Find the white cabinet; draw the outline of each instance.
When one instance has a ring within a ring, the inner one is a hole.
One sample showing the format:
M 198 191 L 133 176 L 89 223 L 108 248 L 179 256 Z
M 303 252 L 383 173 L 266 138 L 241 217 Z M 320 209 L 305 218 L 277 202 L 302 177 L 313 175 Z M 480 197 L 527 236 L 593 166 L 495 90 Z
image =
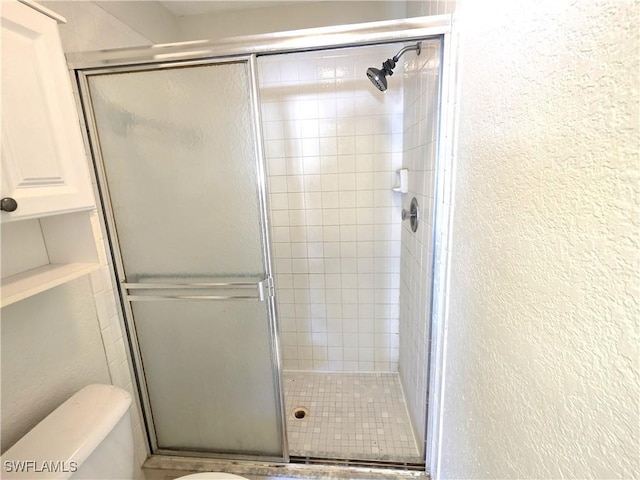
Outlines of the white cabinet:
M 5 306 L 88 273 L 100 266 L 96 240 L 99 230 L 93 194 L 81 131 L 56 22 L 42 7 L 4 0 L 0 10 L 1 24 L 1 173 L 0 198 L 8 197 L 17 201 L 17 208 L 13 212 L 1 211 L 1 272 L 0 305 Z
M 17 202 L 17 209 L 10 213 L 3 211 L 0 215 L 3 222 L 52 214 L 95 208 L 80 128 L 65 60 L 55 20 L 26 5 L 13 1 L 3 1 L 1 11 L 1 43 L 2 167 L 1 198 L 10 197 Z

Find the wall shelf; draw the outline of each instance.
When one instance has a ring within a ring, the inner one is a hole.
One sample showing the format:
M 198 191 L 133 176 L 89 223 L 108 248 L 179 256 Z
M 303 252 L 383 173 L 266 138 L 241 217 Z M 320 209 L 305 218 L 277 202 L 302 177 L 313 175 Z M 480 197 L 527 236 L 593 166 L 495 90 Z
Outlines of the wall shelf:
M 50 264 L 7 277 L 2 279 L 2 285 L 0 303 L 0 307 L 4 307 L 11 304 L 60 285 L 92 272 L 100 267 L 98 264 L 88 263 L 73 263 L 69 264 Z
M 96 210 L 48 216 L 38 219 L 22 220 L 4 223 L 1 232 L 2 247 L 1 251 L 2 277 L 0 284 L 0 306 L 4 307 L 87 274 L 99 268 L 100 264 L 96 246 L 92 217 L 96 215 Z

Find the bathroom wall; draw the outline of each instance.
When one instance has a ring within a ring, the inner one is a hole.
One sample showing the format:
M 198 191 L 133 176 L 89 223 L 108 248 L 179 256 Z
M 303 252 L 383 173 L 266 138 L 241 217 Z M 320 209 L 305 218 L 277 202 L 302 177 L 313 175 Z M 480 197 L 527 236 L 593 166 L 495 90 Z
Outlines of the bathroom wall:
M 412 232 L 408 220 L 402 223 L 401 249 L 399 332 L 399 370 L 408 410 L 420 449 L 424 448 L 426 417 L 429 339 L 431 316 L 431 279 L 432 275 L 435 187 L 435 178 L 439 108 L 440 46 L 438 42 L 424 42 L 420 56 L 410 55 L 405 60 L 403 83 L 404 96 L 403 109 L 403 167 L 409 170 L 409 193 L 402 195 L 403 207 L 408 210 L 412 197 L 418 200 L 420 221 L 416 233 Z
M 96 214 L 94 228 L 97 233 L 102 268 L 88 277 L 20 302 L 2 310 L 2 385 L 3 451 L 14 440 L 82 386 L 94 382 L 111 383 L 133 393 L 131 377 L 126 357 L 122 326 L 109 268 L 109 256 L 104 241 L 104 234 Z M 67 23 L 59 26 L 64 52 L 147 45 L 152 43 L 120 20 L 110 15 L 93 2 L 39 2 L 67 19 Z M 137 460 L 141 466 L 147 454 L 138 412 L 135 406 L 132 410 Z M 22 323 L 41 322 L 43 328 L 34 328 L 30 336 L 21 331 L 7 336 L 6 326 L 8 322 Z M 5 357 L 4 342 L 13 339 L 10 351 L 15 357 Z M 8 424 L 10 437 L 5 441 L 5 417 L 19 419 Z M 42 391 L 28 384 L 25 380 L 36 378 L 42 385 Z M 28 363 L 30 351 L 41 352 L 34 364 Z M 57 352 L 54 341 L 60 343 L 64 352 Z M 50 332 L 50 338 L 40 334 L 46 331 Z M 23 399 L 30 393 L 35 393 L 28 400 Z M 51 324 L 44 327 L 48 318 Z M 96 345 L 95 338 L 102 340 Z
M 69 52 L 96 50 L 110 48 L 120 48 L 153 44 L 152 42 L 133 29 L 123 21 L 109 14 L 94 2 L 86 1 L 79 2 L 75 1 L 41 1 L 40 4 L 65 17 L 68 23 L 58 25 L 64 51 Z
M 404 18 L 406 13 L 405 2 L 357 1 L 317 1 L 313 2 L 286 3 L 281 6 L 275 6 L 219 12 L 212 14 L 179 17 L 178 21 L 183 40 L 216 39 L 232 36 L 258 34 L 308 28 Z
M 177 17 L 164 6 L 161 2 L 153 1 L 111 0 L 104 1 L 99 1 L 92 2 L 102 9 L 114 19 L 124 23 L 127 28 L 136 32 L 149 41 L 155 44 L 176 42 L 182 39 Z
M 389 79 L 390 89 L 384 94 L 374 88 L 365 75 L 366 69 L 397 53 L 399 44 L 259 58 L 259 73 L 268 175 L 279 318 L 285 369 L 328 371 L 396 371 L 398 359 L 398 314 L 400 255 L 400 194 L 392 192 L 396 169 L 402 165 L 402 80 L 399 75 Z
M 640 176 L 639 167 L 640 4 L 635 1 L 560 2 L 552 0 L 514 2 L 493 0 L 486 2 L 463 2 L 459 19 L 461 41 L 459 123 L 449 307 L 447 329 L 441 467 L 433 478 L 640 478 L 639 357 Z
M 270 6 L 248 9 L 225 11 L 210 14 L 176 17 L 181 40 L 215 39 L 232 36 L 258 34 L 327 26 L 400 19 L 410 17 L 453 13 L 456 1 L 435 0 L 419 1 L 349 1 L 325 1 L 290 3 L 284 2 L 283 6 Z
M 409 0 L 405 2 L 406 4 L 406 17 L 413 17 L 435 15 L 450 14 L 454 12 L 456 7 L 456 3 L 460 3 L 453 0 Z
M 3 453 L 59 405 L 84 386 L 93 383 L 110 383 L 110 379 L 90 284 L 88 277 L 87 276 L 3 308 L 2 313 L 1 358 L 2 369 L 1 438 L 1 448 Z

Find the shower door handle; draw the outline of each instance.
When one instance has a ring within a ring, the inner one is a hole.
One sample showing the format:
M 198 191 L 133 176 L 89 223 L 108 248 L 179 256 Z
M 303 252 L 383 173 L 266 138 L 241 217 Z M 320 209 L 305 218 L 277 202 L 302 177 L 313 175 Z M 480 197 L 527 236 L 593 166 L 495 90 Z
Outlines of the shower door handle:
M 156 301 L 179 300 L 251 300 L 264 301 L 268 298 L 274 297 L 274 289 L 272 276 L 257 282 L 223 282 L 201 283 L 133 283 L 125 282 L 121 284 L 127 300 L 132 301 Z M 255 289 L 254 293 L 250 292 L 239 294 L 220 294 L 220 290 L 227 291 L 236 289 L 247 290 Z

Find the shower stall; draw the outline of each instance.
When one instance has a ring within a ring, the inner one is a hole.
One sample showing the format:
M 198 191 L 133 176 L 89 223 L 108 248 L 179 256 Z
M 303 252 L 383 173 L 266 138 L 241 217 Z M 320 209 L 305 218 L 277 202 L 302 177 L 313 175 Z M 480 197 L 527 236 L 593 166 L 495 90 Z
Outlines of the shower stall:
M 232 39 L 214 44 L 203 42 L 70 55 L 68 60 L 76 75 L 88 134 L 150 450 L 152 454 L 287 462 L 334 463 L 423 469 L 428 458 L 428 410 L 435 225 L 444 51 L 450 24 L 449 15 Z

